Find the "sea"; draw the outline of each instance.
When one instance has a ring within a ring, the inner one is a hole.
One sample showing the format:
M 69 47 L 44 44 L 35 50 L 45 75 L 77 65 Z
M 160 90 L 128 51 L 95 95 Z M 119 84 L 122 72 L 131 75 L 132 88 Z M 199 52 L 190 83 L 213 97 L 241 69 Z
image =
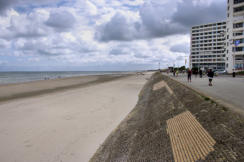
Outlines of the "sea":
M 39 72 L 40 71 L 36 72 L 0 72 L 0 85 L 5 84 L 20 83 L 33 81 L 42 80 L 47 80 L 52 79 L 63 78 L 79 76 L 97 75 L 114 74 L 118 74 L 127 73 L 129 72 L 121 71 L 52 71 L 54 72 L 49 71 L 45 71 Z

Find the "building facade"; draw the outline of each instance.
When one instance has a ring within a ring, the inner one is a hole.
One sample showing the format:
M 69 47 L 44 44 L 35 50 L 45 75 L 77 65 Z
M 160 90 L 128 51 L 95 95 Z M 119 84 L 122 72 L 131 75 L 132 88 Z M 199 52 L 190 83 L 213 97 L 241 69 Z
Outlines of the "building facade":
M 227 35 L 226 49 L 227 53 L 226 58 L 226 69 L 228 73 L 230 73 L 234 71 L 240 71 L 244 70 L 244 0 L 227 0 L 227 24 L 226 37 Z
M 191 32 L 191 45 L 190 64 L 190 68 L 206 69 L 206 70 L 211 68 L 211 69 L 220 71 L 225 70 L 226 47 L 225 45 L 226 43 L 226 22 L 224 21 L 225 22 L 220 22 L 201 25 L 195 26 L 192 27 Z

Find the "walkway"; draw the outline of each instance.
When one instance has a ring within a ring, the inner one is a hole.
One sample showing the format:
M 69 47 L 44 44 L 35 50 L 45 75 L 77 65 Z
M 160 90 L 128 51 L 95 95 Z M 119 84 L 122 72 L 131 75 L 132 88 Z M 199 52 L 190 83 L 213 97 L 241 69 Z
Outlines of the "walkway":
M 201 78 L 193 76 L 192 77 L 192 82 L 190 83 L 187 82 L 187 78 L 186 74 L 181 74 L 177 77 L 174 77 L 170 74 L 171 77 L 195 89 L 204 93 L 205 94 L 215 98 L 215 99 L 223 101 L 225 103 L 233 105 L 236 107 L 241 108 L 244 112 L 244 78 L 240 77 L 233 78 L 229 76 L 219 76 L 214 78 L 213 81 L 213 86 L 211 87 L 208 86 L 208 78 L 206 77 Z

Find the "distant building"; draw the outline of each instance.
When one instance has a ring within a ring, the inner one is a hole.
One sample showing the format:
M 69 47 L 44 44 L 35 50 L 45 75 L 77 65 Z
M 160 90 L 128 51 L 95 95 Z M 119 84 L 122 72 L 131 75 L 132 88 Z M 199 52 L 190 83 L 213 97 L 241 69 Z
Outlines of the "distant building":
M 227 6 L 227 31 L 226 29 L 227 40 L 226 44 L 227 48 L 226 67 L 227 70 L 230 74 L 234 68 L 236 72 L 237 71 L 244 70 L 244 0 L 227 0 L 228 5 Z
M 192 27 L 191 32 L 191 39 L 190 68 L 196 68 L 200 69 L 200 68 L 217 70 L 222 71 L 220 70 L 225 70 L 226 46 L 225 47 L 226 42 L 226 38 L 225 34 L 226 28 L 226 22 L 224 21 L 222 22 L 212 23 L 195 26 Z

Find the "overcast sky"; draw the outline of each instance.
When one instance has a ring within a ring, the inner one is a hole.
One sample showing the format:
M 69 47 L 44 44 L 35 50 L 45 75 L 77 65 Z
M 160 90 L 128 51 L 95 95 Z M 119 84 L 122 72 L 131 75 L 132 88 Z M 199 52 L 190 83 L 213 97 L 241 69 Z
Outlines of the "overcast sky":
M 190 42 L 190 26 L 206 23 L 225 20 L 226 14 L 226 0 L 0 0 L 0 71 L 11 70 L 137 70 L 157 68 L 160 61 L 162 67 L 173 66 L 171 65 L 180 66 L 185 64 L 184 58 L 189 56 Z

